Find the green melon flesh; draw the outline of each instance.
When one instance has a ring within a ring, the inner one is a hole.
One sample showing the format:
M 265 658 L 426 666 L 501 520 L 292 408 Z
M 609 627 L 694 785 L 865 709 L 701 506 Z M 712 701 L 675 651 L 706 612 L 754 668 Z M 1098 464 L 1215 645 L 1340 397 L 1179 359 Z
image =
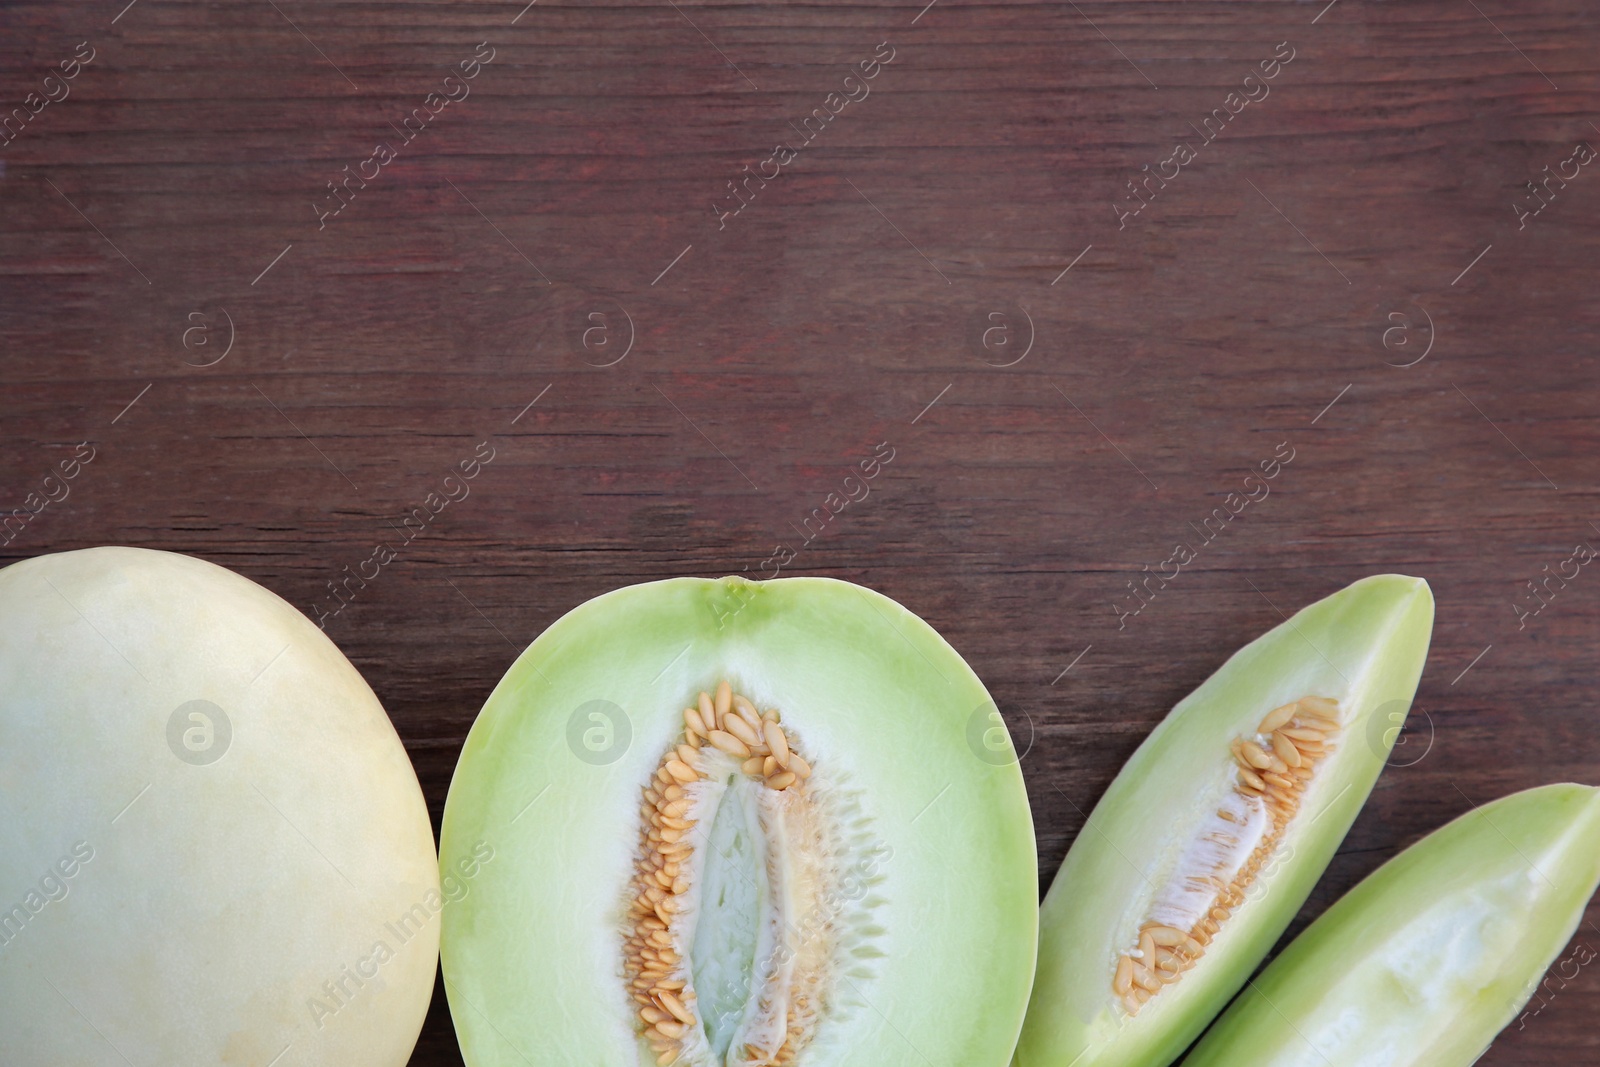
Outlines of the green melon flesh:
M 442 899 L 428 813 L 407 755 L 373 692 L 327 637 L 287 602 L 237 574 L 196 559 L 164 552 L 108 547 L 34 558 L 0 570 L 0 1063 L 13 1067 L 206 1064 L 251 1067 L 401 1067 L 410 1056 L 432 994 Z
M 813 769 L 818 797 L 826 797 L 835 847 L 822 855 L 857 883 L 842 917 L 851 924 L 829 964 L 820 1020 L 794 1062 L 800 1067 L 855 1063 L 886 1067 L 997 1067 L 1007 1062 L 1017 1038 L 1033 971 L 1037 927 L 1035 845 L 1021 773 L 992 701 L 970 668 L 930 627 L 899 604 L 853 584 L 810 577 L 757 582 L 674 579 L 621 589 L 580 606 L 555 623 L 518 659 L 491 695 L 470 733 L 451 785 L 441 833 L 441 863 L 447 872 L 477 846 L 495 851 L 466 898 L 445 913 L 442 944 L 446 989 L 465 1060 L 472 1067 L 545 1063 L 600 1064 L 656 1063 L 623 980 L 624 911 L 639 849 L 641 792 L 683 730 L 683 709 L 723 679 L 761 708 L 775 707 Z M 738 1062 L 740 1027 L 765 964 L 807 951 L 806 944 L 775 953 L 766 920 L 775 901 L 802 899 L 810 884 L 802 874 L 776 881 L 762 876 L 764 849 L 803 871 L 806 849 L 764 837 L 738 782 L 695 831 L 707 855 L 690 958 L 706 1038 L 685 1066 Z
M 1173 1061 L 1240 988 L 1293 918 L 1355 818 L 1385 762 L 1421 675 L 1431 632 L 1434 605 L 1425 581 L 1397 575 L 1366 578 L 1303 610 L 1241 650 L 1172 710 L 1119 773 L 1077 837 L 1042 905 L 1039 971 L 1016 1059 L 1018 1067 L 1163 1067 Z M 1169 899 L 1205 835 L 1226 828 L 1214 816 L 1234 795 L 1239 772 L 1229 743 L 1253 735 L 1269 711 L 1309 695 L 1338 701 L 1340 726 L 1335 746 L 1318 766 L 1272 855 L 1193 967 L 1131 1015 L 1111 987 L 1119 957 L 1131 947 L 1157 899 Z
M 1496 1034 L 1517 1016 L 1579 924 L 1600 880 L 1600 790 L 1559 783 L 1514 794 L 1468 812 L 1390 860 L 1316 920 L 1248 988 L 1187 1058 L 1186 1067 L 1324 1067 L 1328 1064 L 1368 1067 L 1467 1067 L 1481 1056 Z M 1557 992 L 1593 954 L 1570 957 L 1546 987 Z

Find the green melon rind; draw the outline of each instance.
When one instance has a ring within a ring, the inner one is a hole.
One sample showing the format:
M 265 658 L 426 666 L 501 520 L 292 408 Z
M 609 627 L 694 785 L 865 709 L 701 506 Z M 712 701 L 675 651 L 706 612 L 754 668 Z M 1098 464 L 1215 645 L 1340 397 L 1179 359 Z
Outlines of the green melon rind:
M 472 1067 L 511 1067 L 532 1062 L 609 1065 L 653 1061 L 634 1036 L 632 1004 L 622 994 L 617 931 L 636 841 L 641 787 L 681 728 L 681 709 L 724 676 L 760 706 L 776 705 L 819 773 L 844 778 L 859 794 L 873 840 L 893 850 L 875 886 L 876 954 L 860 960 L 877 978 L 846 978 L 839 992 L 860 1003 L 815 1049 L 878 1067 L 1006 1064 L 1019 1031 L 1034 968 L 1037 929 L 1035 841 L 1021 774 L 1007 741 L 985 761 L 968 741 L 975 718 L 987 727 L 993 702 L 972 670 L 932 628 L 896 602 L 853 584 L 816 577 L 747 582 L 681 578 L 625 588 L 587 602 L 558 620 L 521 655 L 491 695 L 467 739 L 448 795 L 441 832 L 441 866 L 448 873 L 478 849 L 494 849 L 463 898 L 445 910 L 442 937 L 446 989 L 465 1060 Z M 599 699 L 624 709 L 632 739 L 614 763 L 587 764 L 568 743 L 573 711 Z
M 1017 1067 L 1161 1067 L 1173 1061 L 1238 990 L 1294 917 L 1353 822 L 1389 755 L 1397 731 L 1391 715 L 1410 707 L 1432 634 L 1433 602 L 1426 581 L 1398 574 L 1366 578 L 1310 606 L 1239 651 L 1166 717 L 1119 773 L 1079 834 L 1043 903 L 1038 974 L 1016 1059 Z M 1307 694 L 1331 696 L 1340 700 L 1344 725 L 1338 750 L 1323 762 L 1281 847 L 1293 854 L 1262 873 L 1192 972 L 1161 991 L 1132 1019 L 1116 1004 L 1109 985 L 1123 936 L 1142 917 L 1129 912 L 1147 895 L 1147 865 L 1165 849 L 1189 815 L 1218 797 L 1232 774 L 1229 742 L 1252 733 L 1267 710 Z
M 1600 789 L 1559 783 L 1517 793 L 1472 810 L 1391 859 L 1323 914 L 1258 977 L 1187 1058 L 1185 1067 L 1324 1067 L 1328 1063 L 1386 1067 L 1469 1067 L 1518 1013 L 1575 930 L 1600 880 Z

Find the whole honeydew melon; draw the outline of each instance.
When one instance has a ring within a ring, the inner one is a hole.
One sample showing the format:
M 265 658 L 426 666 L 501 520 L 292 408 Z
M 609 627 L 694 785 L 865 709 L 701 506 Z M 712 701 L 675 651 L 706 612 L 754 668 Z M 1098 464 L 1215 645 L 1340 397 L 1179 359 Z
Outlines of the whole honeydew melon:
M 620 589 L 579 606 L 550 626 L 507 671 L 472 728 L 453 779 L 441 833 L 441 857 L 448 872 L 485 844 L 496 852 L 468 899 L 445 913 L 443 952 L 446 990 L 468 1067 L 558 1064 L 783 1067 L 1002 1067 L 1011 1058 L 1032 978 L 1038 921 L 1035 847 L 1026 794 L 1008 732 L 980 680 L 935 630 L 898 603 L 862 587 L 829 579 L 677 579 Z
M 35 558 L 0 570 L 0 1061 L 8 1067 L 169 1067 L 400 1067 L 411 1055 L 432 990 L 442 898 L 427 811 L 408 757 L 374 693 L 328 638 L 280 597 L 225 569 L 184 555 L 108 546 Z

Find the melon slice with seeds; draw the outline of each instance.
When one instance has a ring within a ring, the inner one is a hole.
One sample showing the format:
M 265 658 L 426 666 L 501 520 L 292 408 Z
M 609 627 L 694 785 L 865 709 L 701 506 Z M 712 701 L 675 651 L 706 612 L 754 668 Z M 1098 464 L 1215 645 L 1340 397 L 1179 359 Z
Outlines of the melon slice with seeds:
M 1385 1067 L 1469 1067 L 1538 990 L 1533 1016 L 1594 956 L 1585 936 L 1539 990 L 1540 979 L 1569 942 L 1600 882 L 1600 789 L 1569 783 L 1532 788 L 1475 808 L 1391 859 L 1322 915 L 1278 956 L 1226 1012 L 1185 1061 L 1187 1067 L 1324 1067 L 1328 1064 L 1381 1064 Z
M 1169 714 L 1124 767 L 1079 833 L 1043 904 L 1038 978 L 1017 1055 L 1017 1067 L 1164 1067 L 1178 1056 L 1244 983 L 1299 909 L 1355 817 L 1389 755 L 1421 674 L 1431 632 L 1433 602 L 1425 581 L 1397 575 L 1366 578 L 1305 609 L 1241 650 Z
M 622 589 L 584 604 L 553 624 L 510 668 L 472 729 L 451 784 L 440 841 L 445 871 L 486 843 L 497 857 L 444 914 L 444 983 L 468 1067 L 545 1063 L 776 1067 L 869 1063 L 877 1067 L 1002 1067 L 1021 1028 L 1037 948 L 1037 875 L 1032 825 L 1016 755 L 993 702 L 965 662 L 926 624 L 895 602 L 848 582 L 807 578 L 755 582 L 678 579 Z

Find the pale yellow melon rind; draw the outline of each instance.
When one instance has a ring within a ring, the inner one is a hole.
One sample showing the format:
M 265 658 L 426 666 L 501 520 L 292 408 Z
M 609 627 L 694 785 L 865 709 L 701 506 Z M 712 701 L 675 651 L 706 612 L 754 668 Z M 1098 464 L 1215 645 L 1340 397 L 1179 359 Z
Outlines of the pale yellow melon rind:
M 112 547 L 33 558 L 0 571 L 0 869 L 0 910 L 22 903 L 50 871 L 65 884 L 66 894 L 32 916 L 0 950 L 0 1031 L 7 1065 L 122 1062 L 266 1065 L 288 1048 L 281 1062 L 332 1067 L 401 1067 L 411 1055 L 432 991 L 441 898 L 428 814 L 410 760 L 372 691 L 324 633 L 276 595 L 225 568 L 177 554 Z M 176 707 L 197 698 L 222 707 L 233 732 L 224 755 L 209 766 L 186 763 L 168 745 L 168 722 Z M 93 855 L 65 879 L 57 866 L 80 844 Z M 389 943 L 391 958 L 358 975 L 380 941 Z M 343 981 L 347 994 L 334 999 L 324 983 Z M 386 924 L 409 923 L 397 936 Z

